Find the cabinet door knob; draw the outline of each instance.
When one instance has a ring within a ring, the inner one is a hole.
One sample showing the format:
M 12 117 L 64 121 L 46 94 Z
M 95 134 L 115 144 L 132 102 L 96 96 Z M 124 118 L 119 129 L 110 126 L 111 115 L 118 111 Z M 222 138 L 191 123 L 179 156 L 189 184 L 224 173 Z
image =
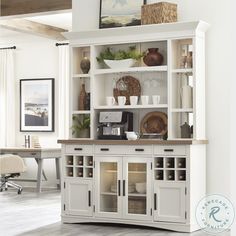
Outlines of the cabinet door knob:
M 139 152 L 143 152 L 145 150 L 143 149 L 135 149 L 135 151 Z
M 175 150 L 173 149 L 164 149 L 165 152 L 173 152 Z
M 82 151 L 84 149 L 80 148 L 74 148 L 75 151 Z
M 104 151 L 109 151 L 109 148 L 102 148 L 99 150 Z

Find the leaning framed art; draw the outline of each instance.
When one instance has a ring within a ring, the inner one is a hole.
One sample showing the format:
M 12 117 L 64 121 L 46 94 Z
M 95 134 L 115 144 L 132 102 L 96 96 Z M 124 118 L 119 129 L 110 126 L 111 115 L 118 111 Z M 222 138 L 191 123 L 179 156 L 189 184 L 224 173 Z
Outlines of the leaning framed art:
M 20 80 L 20 132 L 54 132 L 54 78 L 46 78 L 44 79 L 24 79 Z
M 121 27 L 128 26 L 141 25 L 141 6 L 145 4 L 146 4 L 146 0 L 100 0 L 100 13 L 99 28 L 106 28 Z

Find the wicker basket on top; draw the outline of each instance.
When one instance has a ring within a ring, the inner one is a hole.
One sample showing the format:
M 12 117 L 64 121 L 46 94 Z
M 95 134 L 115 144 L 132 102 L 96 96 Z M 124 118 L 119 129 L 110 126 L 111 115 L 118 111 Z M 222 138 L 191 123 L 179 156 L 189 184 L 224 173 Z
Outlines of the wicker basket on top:
M 142 25 L 149 24 L 154 24 L 167 23 L 176 22 L 177 20 L 177 4 L 170 3 L 166 2 L 160 2 L 158 3 L 157 3 L 145 5 L 142 6 L 142 12 L 141 19 Z

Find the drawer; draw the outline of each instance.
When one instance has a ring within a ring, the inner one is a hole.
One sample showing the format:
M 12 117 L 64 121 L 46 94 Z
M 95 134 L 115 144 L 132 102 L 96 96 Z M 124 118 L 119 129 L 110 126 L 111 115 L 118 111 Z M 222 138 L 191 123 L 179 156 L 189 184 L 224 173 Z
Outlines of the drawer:
M 93 145 L 66 145 L 65 152 L 68 154 L 88 154 L 86 153 L 90 154 L 93 153 Z
M 135 155 L 139 154 L 141 155 L 146 154 L 144 155 L 150 154 L 151 156 L 152 152 L 152 147 L 150 146 L 138 146 L 114 145 L 99 145 L 95 146 L 95 153 L 98 154 L 110 154 L 121 155 L 128 154 L 126 155 L 131 155 L 135 154 Z
M 166 155 L 170 156 L 179 155 L 184 155 L 188 154 L 186 152 L 186 146 L 180 145 L 173 146 L 167 145 L 169 146 L 165 145 L 167 146 L 154 146 L 154 155 Z

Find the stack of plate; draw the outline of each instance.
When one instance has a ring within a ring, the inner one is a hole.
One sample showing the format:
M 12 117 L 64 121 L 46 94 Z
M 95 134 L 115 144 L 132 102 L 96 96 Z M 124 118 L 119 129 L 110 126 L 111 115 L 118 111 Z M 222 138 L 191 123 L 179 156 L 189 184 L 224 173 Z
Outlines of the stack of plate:
M 135 184 L 133 183 L 129 183 L 128 188 L 128 193 L 132 193 L 135 192 Z M 117 192 L 117 184 L 112 184 L 110 189 L 112 193 L 113 192 Z

